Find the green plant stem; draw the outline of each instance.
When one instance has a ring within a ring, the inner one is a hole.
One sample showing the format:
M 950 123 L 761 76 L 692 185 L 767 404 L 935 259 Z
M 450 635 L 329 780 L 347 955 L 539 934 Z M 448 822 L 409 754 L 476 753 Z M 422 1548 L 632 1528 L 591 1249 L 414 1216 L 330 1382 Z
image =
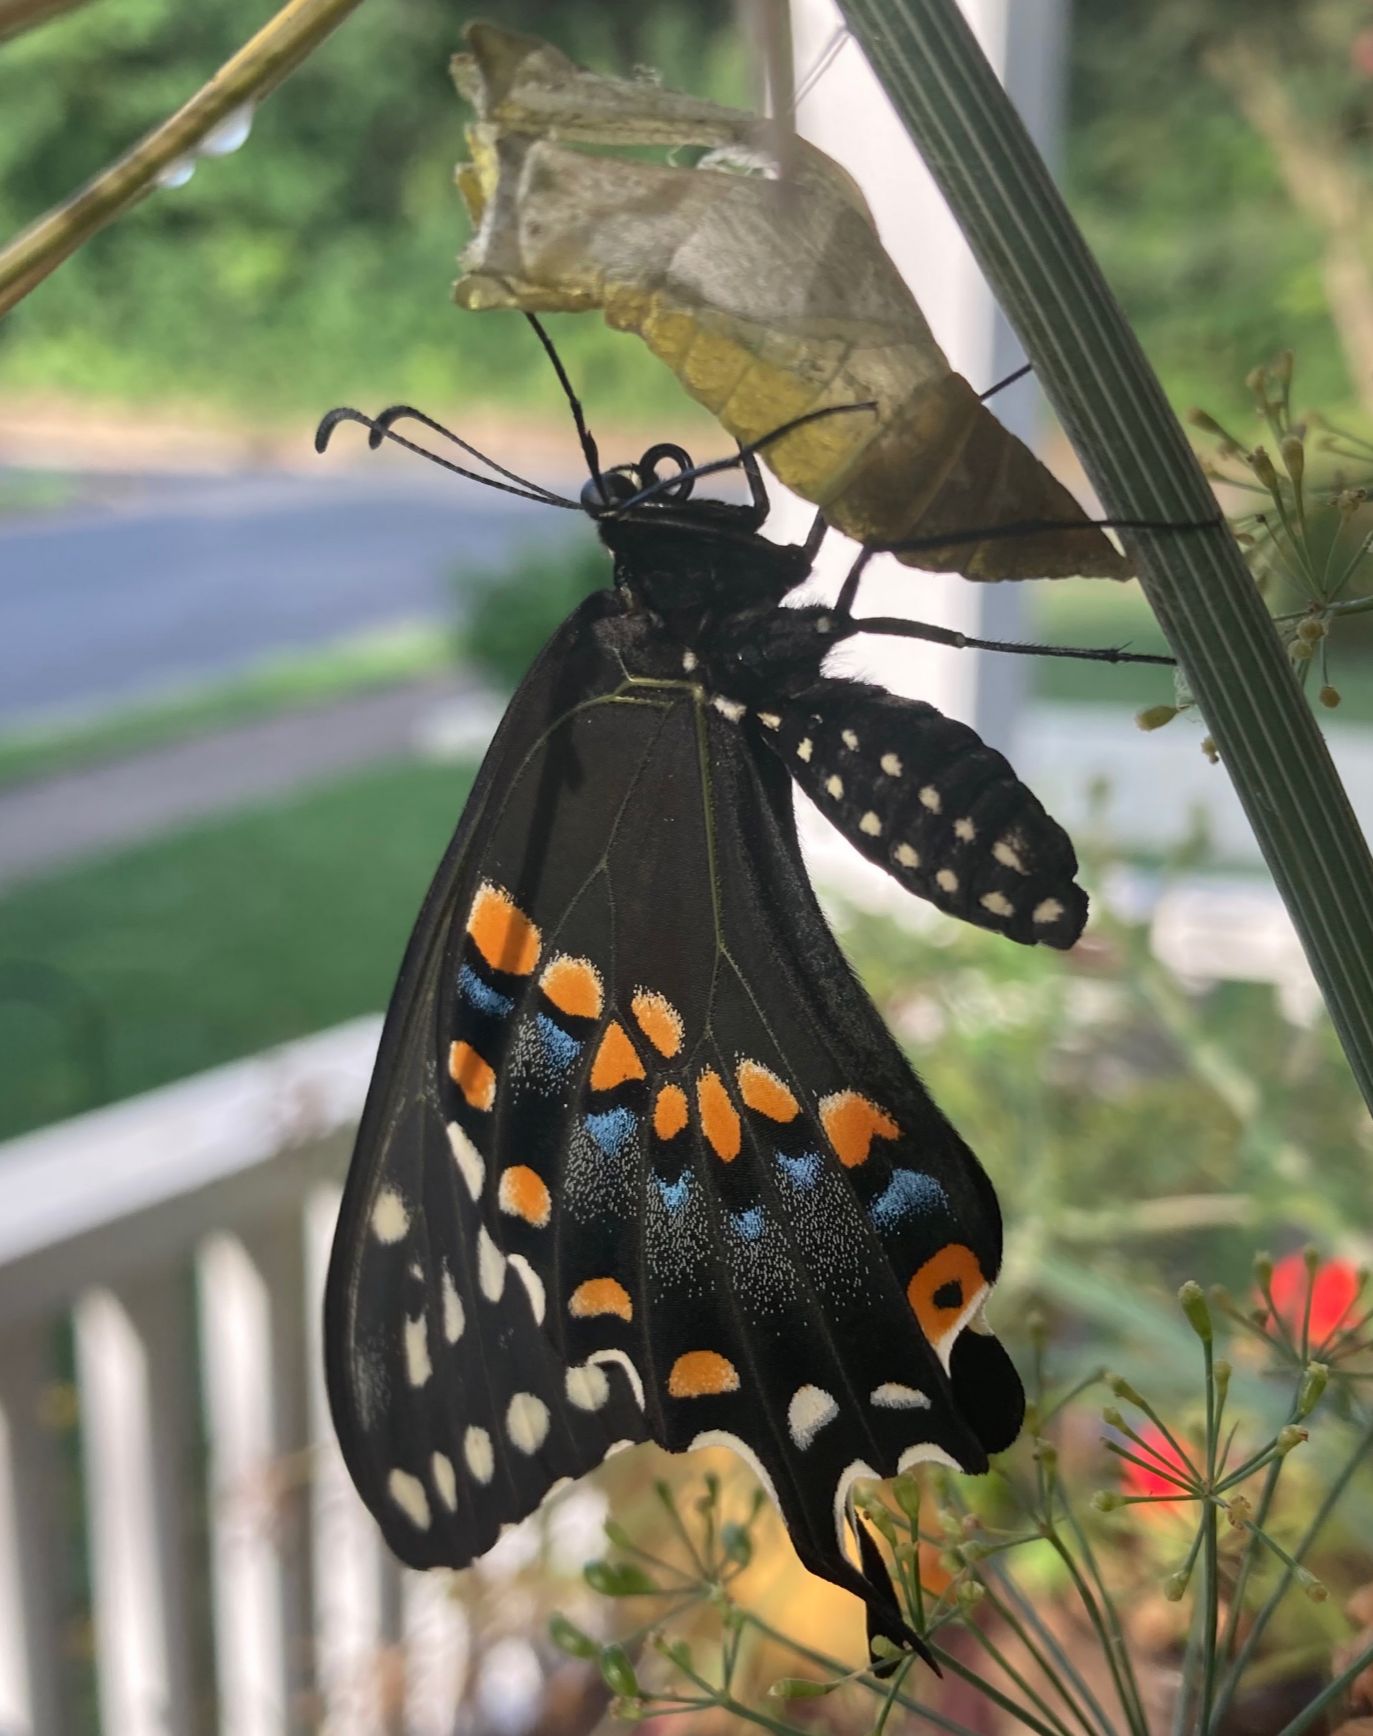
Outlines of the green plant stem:
M 1321 1716 L 1327 1707 L 1342 1695 L 1345 1690 L 1373 1661 L 1373 1644 L 1363 1650 L 1338 1676 L 1279 1732 L 1279 1736 L 1302 1736 Z
M 196 148 L 217 125 L 247 103 L 260 101 L 358 5 L 361 0 L 291 0 L 193 96 L 169 118 L 67 200 L 52 209 L 0 249 L 0 316 L 6 313 L 90 237 L 134 205 L 156 185 L 158 175 Z
M 988 1604 L 1019 1640 L 1041 1673 L 1053 1688 L 1070 1714 L 1082 1728 L 1085 1736 L 1098 1736 L 1087 1715 L 1074 1698 L 1068 1686 L 1025 1624 L 984 1578 L 983 1583 Z M 1107 1729 L 1103 1720 L 1101 1729 Z
M 1222 1658 L 1233 1657 L 1245 1593 L 1258 1548 L 1257 1533 L 1266 1522 L 1285 1461 L 1281 1456 L 1269 1464 L 1263 1488 L 1245 1540 L 1232 1594 L 1220 1650 Z
M 1040 1712 L 1058 1736 L 1070 1736 L 1070 1732 L 1061 1717 L 1029 1682 L 1022 1673 L 1012 1665 L 1002 1650 L 982 1628 L 974 1622 L 968 1621 L 968 1630 L 982 1647 L 1031 1704 Z
M 1092 1591 L 1071 1553 L 1055 1530 L 1051 1526 L 1046 1533 L 1047 1540 L 1059 1556 L 1071 1576 L 1083 1607 L 1097 1633 L 1102 1652 L 1109 1666 L 1126 1723 L 1133 1736 L 1148 1736 L 1147 1725 L 1131 1692 L 1134 1680 L 1122 1671 L 1121 1662 L 1122 1649 L 1114 1643 L 1110 1628 Z
M 841 1662 L 799 1642 L 749 1611 L 741 1610 L 742 1619 L 757 1632 L 779 1644 L 831 1676 L 849 1678 L 851 1674 Z M 898 1694 L 894 1698 L 902 1708 L 916 1713 L 936 1728 L 946 1732 L 950 1736 L 978 1736 L 969 1726 L 948 1718 L 907 1696 Z M 867 1675 L 853 1677 L 854 1684 L 886 1699 L 890 1694 L 889 1686 Z M 1053 1732 L 1043 1731 L 1041 1736 L 1053 1736 Z M 1026 1727 L 1043 1729 L 1032 1722 Z M 978 1680 L 979 1689 L 986 1686 Z M 1018 1709 L 1009 1706 L 1013 1714 Z
M 1213 1710 L 1212 1729 L 1219 1729 L 1244 1673 L 1294 1576 L 1291 1567 L 1285 1567 L 1255 1619 L 1253 1625 L 1223 1682 Z M 1355 1474 L 1373 1450 L 1373 1422 L 1369 1422 L 1327 1491 L 1318 1509 L 1292 1552 L 1293 1561 L 1301 1562 Z
M 1110 516 L 1193 524 L 1218 518 L 1214 498 L 1151 369 L 1024 128 L 953 0 L 841 0 L 841 11 L 950 205 Z M 1213 531 L 1125 535 L 1145 592 L 1195 694 L 1296 928 L 1362 1093 L 1373 1107 L 1373 862 L 1344 789 L 1238 547 L 1219 523 Z
M 1204 1548 L 1205 1600 L 1201 1615 L 1202 1678 L 1198 1719 L 1200 1731 L 1208 1730 L 1215 1695 L 1217 1647 L 1219 1628 L 1219 1579 L 1218 1512 L 1214 1498 L 1204 1502 L 1200 1519 Z M 1214 1346 L 1209 1338 L 1202 1342 L 1206 1403 L 1206 1484 L 1208 1491 L 1214 1488 L 1217 1466 L 1219 1421 L 1214 1373 Z
M 1101 1572 L 1086 1533 L 1065 1495 L 1062 1510 L 1073 1532 L 1089 1575 L 1095 1586 L 1107 1619 L 1116 1655 L 1129 1690 L 1139 1728 L 1147 1731 L 1148 1723 L 1128 1644 L 1120 1622 L 1114 1600 Z
M 979 1566 L 984 1575 L 995 1578 L 1006 1599 L 1015 1605 L 1025 1623 L 1034 1630 L 1044 1648 L 1054 1658 L 1057 1668 L 1072 1685 L 1105 1736 L 1111 1736 L 1111 1721 L 1087 1682 L 1012 1576 L 1003 1566 L 984 1559 Z M 1057 1676 L 1041 1661 L 1041 1668 L 1056 1682 Z M 1066 1700 L 1071 1699 L 1061 1685 L 1059 1690 Z M 1077 1715 L 1086 1724 L 1080 1710 Z

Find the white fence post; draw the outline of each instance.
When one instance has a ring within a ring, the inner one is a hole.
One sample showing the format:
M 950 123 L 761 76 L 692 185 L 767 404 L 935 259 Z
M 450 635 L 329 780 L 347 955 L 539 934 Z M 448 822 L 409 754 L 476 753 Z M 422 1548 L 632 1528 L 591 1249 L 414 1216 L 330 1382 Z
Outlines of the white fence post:
M 44 1319 L 10 1330 L 0 1340 L 0 1730 L 7 1736 L 42 1736 L 68 1728 L 67 1657 L 64 1629 L 64 1541 L 68 1532 L 61 1519 L 61 1470 L 56 1432 L 43 1424 L 43 1405 L 53 1381 L 51 1354 L 55 1334 L 52 1322 Z
M 954 367 L 982 391 L 1018 367 L 1023 358 L 955 223 L 855 42 L 848 40 L 797 104 L 797 129 L 853 173 L 870 204 L 884 244 L 908 281 Z M 1027 686 L 1022 660 L 888 640 L 879 645 L 863 642 L 844 661 L 967 721 L 998 746 L 1010 747 Z M 1066 28 L 1063 0 L 959 0 L 1039 146 L 1053 162 L 1059 128 L 1060 72 Z M 975 585 L 956 577 L 923 574 L 886 561 L 871 566 L 859 599 L 862 612 L 903 615 L 951 626 L 980 637 L 1025 638 L 1023 597 L 1016 584 Z M 843 23 L 833 0 L 791 0 L 794 70 L 800 87 L 835 42 Z M 995 402 L 996 413 L 1016 434 L 1033 441 L 1039 414 L 1038 395 L 1027 380 Z M 822 557 L 826 577 L 835 576 L 852 557 L 852 546 L 831 534 Z M 793 535 L 814 509 L 796 502 L 778 510 L 778 535 Z

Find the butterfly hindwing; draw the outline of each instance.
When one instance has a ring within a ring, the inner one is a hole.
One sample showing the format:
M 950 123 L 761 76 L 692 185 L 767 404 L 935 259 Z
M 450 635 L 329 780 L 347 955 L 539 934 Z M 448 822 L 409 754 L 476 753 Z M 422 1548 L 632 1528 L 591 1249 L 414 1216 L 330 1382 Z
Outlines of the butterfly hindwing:
M 798 784 L 855 847 L 909 890 L 949 914 L 1022 943 L 1071 947 L 1087 921 L 1087 896 L 1075 882 L 1078 865 L 1071 841 L 1001 755 L 969 728 L 925 703 L 851 680 L 822 680 L 770 713 L 776 727 L 763 731 Z

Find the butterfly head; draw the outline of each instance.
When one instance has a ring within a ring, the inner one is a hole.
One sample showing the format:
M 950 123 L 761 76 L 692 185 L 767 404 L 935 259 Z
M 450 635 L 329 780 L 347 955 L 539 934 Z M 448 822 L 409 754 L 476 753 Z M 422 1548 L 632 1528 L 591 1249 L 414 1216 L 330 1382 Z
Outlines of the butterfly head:
M 761 516 L 756 506 L 691 496 L 699 470 L 682 448 L 665 442 L 649 449 L 636 463 L 617 466 L 590 479 L 581 490 L 581 505 L 595 523 L 599 535 L 616 560 L 616 582 L 644 607 L 665 613 L 725 603 L 734 611 L 756 602 L 775 603 L 806 578 L 810 563 L 801 550 L 771 543 L 757 533 Z M 664 474 L 661 467 L 668 462 L 676 468 Z

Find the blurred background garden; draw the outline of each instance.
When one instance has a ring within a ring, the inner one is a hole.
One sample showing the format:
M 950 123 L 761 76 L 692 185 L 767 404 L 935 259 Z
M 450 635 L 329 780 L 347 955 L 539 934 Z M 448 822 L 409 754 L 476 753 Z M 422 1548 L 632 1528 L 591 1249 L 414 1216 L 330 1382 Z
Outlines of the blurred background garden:
M 1177 1730 L 1177 1681 L 1197 1682 L 1204 1622 L 1175 1580 L 1201 1530 L 1178 1502 L 1176 1445 L 1148 1414 L 1088 1380 L 1106 1365 L 1204 1453 L 1217 1384 L 1178 1286 L 1223 1286 L 1210 1314 L 1231 1336 L 1234 1483 L 1274 1546 L 1236 1508 L 1223 1530 L 1222 1687 L 1237 1655 L 1253 1673 L 1212 1700 L 1215 1731 L 1373 1730 L 1373 1677 L 1355 1672 L 1307 1723 L 1292 1722 L 1359 1654 L 1373 1625 L 1373 1494 L 1364 1345 L 1373 1133 L 1294 937 L 1192 710 L 1147 733 L 1179 699 L 1165 673 L 1045 661 L 1032 667 L 1003 748 L 1074 834 L 1096 916 L 1071 956 L 1039 956 L 884 900 L 830 856 L 816 856 L 845 946 L 937 1099 L 996 1181 L 1008 1229 L 1008 1260 L 994 1320 L 1027 1377 L 1047 1358 L 1041 1418 L 999 1482 L 907 1490 L 883 1510 L 913 1577 L 947 1614 L 945 1681 L 902 1675 L 899 1692 L 942 1708 L 943 1726 L 861 1684 L 821 1697 L 766 1698 L 769 1683 L 854 1669 L 863 1652 L 858 1608 L 801 1574 L 741 1468 L 632 1452 L 440 1595 L 358 1569 L 360 1615 L 323 1668 L 246 1637 L 259 1676 L 244 1690 L 219 1592 L 203 1594 L 196 1561 L 226 1585 L 224 1511 L 278 1599 L 320 1600 L 333 1503 L 262 1445 L 288 1436 L 280 1392 L 234 1450 L 217 1447 L 213 1422 L 253 1403 L 196 1375 L 174 1451 L 188 1487 L 210 1480 L 210 1513 L 159 1590 L 191 1587 L 175 1644 L 134 1636 L 154 1663 L 116 1687 L 101 1679 L 99 1609 L 119 1596 L 84 1544 L 102 1440 L 81 1383 L 107 1318 L 40 1319 L 42 1226 L 0 1238 L 0 1394 L 29 1393 L 32 1414 L 8 1407 L 11 1547 L 22 1554 L 24 1476 L 47 1478 L 56 1538 L 21 1641 L 10 1634 L 10 1731 L 319 1728 L 569 1732 L 611 1728 L 612 1699 L 667 1728 L 913 1729 Z M 257 112 L 248 133 L 94 237 L 0 322 L 0 1140 L 0 1219 L 49 1162 L 67 1166 L 73 1270 L 100 1237 L 79 1215 L 83 1151 L 125 1150 L 95 1111 L 377 1014 L 495 718 L 545 635 L 607 569 L 588 528 L 344 438 L 317 460 L 313 426 L 331 405 L 414 402 L 518 472 L 576 492 L 579 458 L 556 382 L 521 319 L 459 315 L 449 297 L 465 223 L 452 180 L 465 118 L 446 70 L 466 15 L 434 0 L 367 0 Z M 1075 0 L 1063 39 L 1059 179 L 1179 414 L 1201 405 L 1223 431 L 1192 425 L 1233 514 L 1251 504 L 1243 452 L 1298 430 L 1312 503 L 1356 549 L 1373 441 L 1373 8 L 1363 0 Z M 185 100 L 271 13 L 221 0 L 0 4 L 0 238 L 56 204 Z M 669 85 L 745 106 L 758 102 L 761 7 L 721 0 L 504 0 L 483 10 L 602 69 L 655 68 Z M 666 438 L 708 457 L 727 443 L 642 346 L 591 316 L 548 322 L 606 454 L 621 461 Z M 1297 652 L 1360 815 L 1373 814 L 1373 645 L 1356 610 Z M 1024 638 L 1165 648 L 1137 588 L 1068 581 L 1022 599 Z M 134 1331 L 157 1388 L 146 1322 L 172 1298 L 201 1369 L 209 1291 L 200 1239 Z M 272 1262 L 247 1230 L 240 1239 L 269 1303 L 241 1302 L 265 1352 L 298 1321 L 272 1303 Z M 1255 549 L 1273 610 L 1297 617 L 1313 575 Z M 307 1065 L 278 1125 L 338 1133 Z M 723 1654 L 736 1698 L 653 1702 L 696 1670 L 717 1684 Z M 1279 1487 L 1266 1443 L 1315 1417 Z M 991 1534 L 1007 1541 L 1010 1587 L 963 1545 Z M 1041 449 L 1072 485 L 1082 480 L 1064 438 L 1046 425 Z M 1317 1356 L 1335 1373 L 1303 1412 L 1302 1369 Z M 303 1295 L 318 1275 L 318 1233 L 307 1244 Z M 33 1686 L 56 1645 L 55 1689 Z

